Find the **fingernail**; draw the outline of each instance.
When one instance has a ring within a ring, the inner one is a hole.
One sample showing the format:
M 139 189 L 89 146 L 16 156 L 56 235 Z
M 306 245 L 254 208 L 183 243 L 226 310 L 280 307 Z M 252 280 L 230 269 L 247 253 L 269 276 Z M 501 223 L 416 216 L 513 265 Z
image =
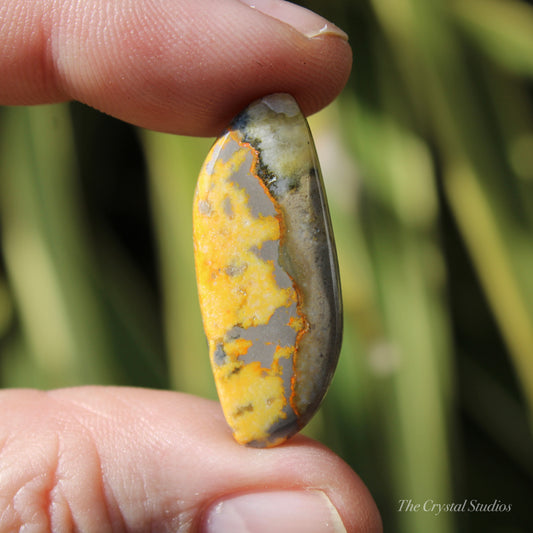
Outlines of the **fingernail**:
M 337 511 L 326 494 L 320 491 L 278 491 L 272 492 L 239 495 L 217 503 L 207 511 L 204 533 L 270 533 L 274 531 L 278 533 L 292 533 L 296 532 L 317 533 L 347 533 L 343 523 Z
M 263 13 L 290 25 L 308 38 L 313 38 L 328 35 L 338 37 L 344 40 L 348 41 L 348 36 L 345 32 L 335 25 L 312 11 L 292 3 L 282 0 L 239 0 L 242 2 Z

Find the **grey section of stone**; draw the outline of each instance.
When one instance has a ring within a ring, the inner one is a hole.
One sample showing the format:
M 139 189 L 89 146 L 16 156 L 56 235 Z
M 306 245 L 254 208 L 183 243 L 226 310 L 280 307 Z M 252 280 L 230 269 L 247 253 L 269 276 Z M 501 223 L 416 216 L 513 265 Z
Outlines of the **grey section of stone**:
M 301 291 L 303 303 L 303 310 L 309 325 L 309 330 L 301 337 L 295 363 L 296 372 L 301 379 L 297 380 L 296 391 L 300 401 L 297 406 L 301 416 L 301 422 L 305 424 L 318 407 L 329 385 L 338 360 L 342 336 L 342 310 L 337 261 L 327 206 L 317 162 L 316 170 L 302 177 L 300 187 L 291 191 L 279 198 L 279 202 L 287 230 L 287 236 L 281 248 L 280 261 L 282 268 L 287 271 Z
M 240 188 L 244 189 L 248 196 L 248 202 L 252 215 L 257 218 L 261 215 L 264 216 L 276 216 L 277 213 L 272 201 L 261 185 L 258 178 L 251 173 L 251 169 L 253 161 L 253 155 L 250 150 L 246 155 L 245 160 L 238 170 L 233 173 L 230 180 Z M 238 149 L 243 149 L 234 140 L 227 144 L 231 144 L 233 150 Z
M 279 253 L 279 241 L 272 241 L 264 241 L 260 249 L 256 246 L 252 246 L 251 250 L 255 255 L 264 261 L 273 261 L 277 262 Z
M 208 175 L 212 175 L 214 170 L 215 165 L 217 158 L 217 154 L 213 153 L 210 158 L 205 164 L 205 171 Z
M 212 212 L 212 207 L 210 203 L 208 201 L 204 200 L 200 200 L 198 203 L 198 207 L 199 213 L 203 215 L 210 216 Z
M 263 367 L 268 368 L 272 367 L 274 353 L 277 345 L 284 347 L 294 345 L 296 340 L 296 331 L 288 325 L 291 317 L 297 318 L 296 304 L 288 308 L 284 307 L 278 308 L 273 314 L 268 324 L 250 327 L 245 329 L 239 326 L 233 327 L 226 335 L 226 340 L 241 339 L 248 340 L 253 342 L 246 354 L 239 357 L 246 365 L 255 361 L 259 361 Z
M 233 208 L 230 197 L 226 197 L 223 202 L 223 209 L 225 214 L 230 218 L 232 218 L 234 214 Z
M 247 443 L 248 446 L 258 448 L 263 448 L 281 439 L 289 438 L 298 432 L 301 428 L 298 417 L 292 410 L 288 404 L 284 410 L 287 414 L 286 418 L 282 418 L 275 422 L 268 430 L 268 437 L 262 441 L 256 440 Z
M 276 93 L 262 98 L 262 102 L 269 108 L 277 114 L 283 114 L 289 117 L 296 116 L 300 114 L 300 110 L 296 102 L 293 97 L 287 94 L 280 93 Z
M 225 352 L 224 353 L 223 345 L 219 343 L 216 347 L 213 357 L 215 364 L 219 366 L 226 364 L 227 360 L 227 356 Z
M 292 280 L 291 278 L 280 265 L 279 261 L 280 245 L 278 240 L 273 241 L 265 241 L 262 245 L 260 249 L 255 246 L 250 250 L 261 259 L 264 261 L 272 261 L 274 265 L 274 277 L 279 288 L 283 289 L 292 287 Z
M 221 160 L 226 163 L 232 157 L 235 152 L 235 150 L 241 148 L 236 141 L 230 137 L 228 133 L 226 133 L 227 138 L 225 142 L 218 153 L 216 158 Z
M 284 396 L 287 401 L 287 403 L 284 408 L 284 412 L 288 418 L 289 417 L 294 414 L 291 406 L 289 401 L 292 394 L 291 381 L 294 374 L 293 363 L 293 357 L 288 358 L 279 358 L 278 361 L 280 366 L 282 370 L 281 374 L 283 382 L 284 392 Z
M 205 166 L 205 170 L 207 174 L 212 175 L 217 161 L 220 160 L 227 162 L 231 156 L 233 152 L 231 147 L 228 147 L 228 142 L 220 144 L 215 144 L 213 151 L 209 160 L 206 161 Z M 229 134 L 227 131 L 224 135 L 225 135 L 229 141 Z
M 263 368 L 272 368 L 276 347 L 294 346 L 296 342 L 296 331 L 288 325 L 291 318 L 297 318 L 297 308 L 294 304 L 287 308 L 281 307 L 274 312 L 268 324 L 252 327 L 246 329 L 237 326 L 231 329 L 226 336 L 226 340 L 243 339 L 253 342 L 246 354 L 239 356 L 239 360 L 246 364 L 259 361 Z M 288 425 L 294 428 L 297 421 L 296 416 L 289 402 L 292 392 L 291 381 L 294 374 L 293 367 L 293 357 L 278 357 L 283 383 L 284 393 L 287 403 L 283 410 L 286 417 L 278 422 L 271 429 L 279 436 Z M 218 346 L 215 355 L 215 362 L 221 359 Z M 262 446 L 257 442 L 255 446 Z M 220 352 L 224 353 L 220 346 Z

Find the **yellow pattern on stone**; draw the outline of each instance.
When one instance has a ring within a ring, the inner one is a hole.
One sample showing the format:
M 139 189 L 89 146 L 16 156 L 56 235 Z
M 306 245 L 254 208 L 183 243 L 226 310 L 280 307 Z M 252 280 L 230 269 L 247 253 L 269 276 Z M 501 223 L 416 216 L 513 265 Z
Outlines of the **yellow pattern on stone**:
M 275 347 L 272 368 L 263 368 L 257 360 L 246 364 L 237 358 L 246 354 L 253 342 L 242 339 L 226 339 L 227 334 L 236 326 L 244 329 L 268 324 L 275 310 L 299 303 L 294 287 L 280 288 L 275 277 L 273 261 L 260 258 L 258 254 L 266 241 L 279 241 L 282 228 L 279 216 L 253 216 L 247 192 L 230 179 L 242 168 L 249 154 L 253 154 L 252 176 L 258 161 L 257 154 L 249 145 L 240 142 L 240 149 L 234 150 L 226 161 L 218 156 L 227 142 L 239 142 L 228 134 L 215 143 L 201 171 L 196 191 L 193 213 L 197 279 L 206 335 L 209 341 L 211 362 L 222 408 L 238 442 L 244 443 L 266 440 L 269 436 L 269 429 L 286 415 L 283 410 L 289 400 L 285 395 L 280 358 L 292 357 L 296 346 Z M 297 332 L 305 327 L 305 319 L 292 319 L 291 326 Z M 225 360 L 215 361 L 215 352 L 221 344 Z M 277 205 L 265 187 L 261 184 L 273 205 Z
M 272 424 L 284 417 L 283 408 L 286 404 L 283 387 L 283 381 L 281 377 L 268 370 L 262 369 L 259 362 L 252 362 L 248 364 L 236 363 L 228 363 L 220 367 L 214 366 L 215 379 L 219 387 L 219 397 L 228 422 L 233 430 L 235 439 L 241 443 L 248 443 L 254 440 L 264 440 L 269 436 L 268 431 Z
M 244 162 L 246 155 L 246 148 L 235 152 L 227 162 L 217 160 L 212 173 L 206 172 L 205 165 L 200 175 L 196 193 L 194 216 L 194 238 L 196 245 L 197 278 L 206 334 L 209 339 L 220 339 L 236 324 L 245 328 L 267 323 L 276 309 L 281 306 L 288 306 L 297 299 L 293 288 L 280 289 L 275 280 L 273 263 L 261 260 L 253 250 L 255 246 L 259 251 L 265 241 L 280 240 L 280 224 L 278 218 L 273 216 L 252 217 L 246 192 L 235 185 L 230 179 Z M 226 213 L 225 205 L 229 199 L 232 210 L 231 216 Z

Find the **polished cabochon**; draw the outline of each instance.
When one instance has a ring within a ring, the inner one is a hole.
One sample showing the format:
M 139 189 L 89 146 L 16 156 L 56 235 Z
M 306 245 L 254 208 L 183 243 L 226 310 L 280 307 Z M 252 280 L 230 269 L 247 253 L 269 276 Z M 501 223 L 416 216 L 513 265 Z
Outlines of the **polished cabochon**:
M 216 141 L 205 161 L 198 180 L 193 207 L 194 246 L 199 299 L 215 382 L 225 417 L 238 443 L 259 447 L 270 447 L 280 444 L 300 430 L 315 413 L 330 383 L 337 363 L 342 337 L 342 306 L 337 258 L 327 203 L 318 160 L 307 122 L 293 97 L 287 94 L 273 94 L 251 103 Z

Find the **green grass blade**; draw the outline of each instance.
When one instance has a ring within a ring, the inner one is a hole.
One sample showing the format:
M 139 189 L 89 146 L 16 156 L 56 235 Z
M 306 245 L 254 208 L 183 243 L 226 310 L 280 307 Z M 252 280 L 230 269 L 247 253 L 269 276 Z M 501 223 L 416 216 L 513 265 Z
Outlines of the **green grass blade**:
M 209 397 L 215 397 L 214 387 L 199 308 L 194 267 L 192 233 L 192 201 L 197 176 L 212 141 L 204 139 L 195 139 L 144 131 L 143 137 L 149 169 L 152 207 L 155 223 L 159 252 L 165 314 L 165 325 L 169 359 L 169 369 L 172 386 L 183 391 Z
M 86 255 L 84 224 L 75 175 L 74 150 L 71 141 L 72 135 L 67 107 L 59 105 L 28 108 L 8 108 L 3 111 L 1 151 L 0 198 L 5 259 L 14 293 L 16 306 L 21 318 L 31 355 L 32 372 L 41 377 L 35 385 L 46 388 L 58 386 L 109 381 L 112 370 L 106 365 L 108 348 L 105 329 L 100 319 L 97 299 L 89 281 L 92 276 L 90 258 Z

